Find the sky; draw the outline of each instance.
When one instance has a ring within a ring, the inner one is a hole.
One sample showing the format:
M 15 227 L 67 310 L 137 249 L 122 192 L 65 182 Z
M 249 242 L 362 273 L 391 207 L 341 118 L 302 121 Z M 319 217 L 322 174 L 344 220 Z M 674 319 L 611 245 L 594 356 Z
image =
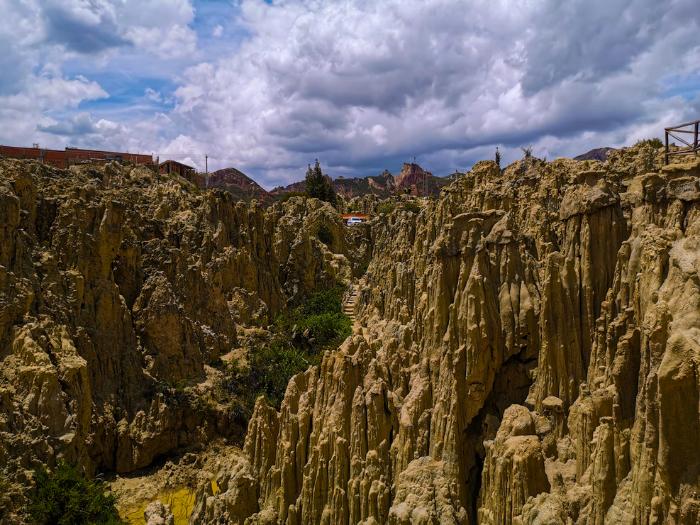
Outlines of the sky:
M 695 0 L 255 0 L 0 0 L 0 144 L 62 148 L 70 146 L 148 153 L 189 163 L 203 170 L 207 154 L 209 170 L 233 165 L 269 188 L 303 178 L 306 166 L 318 158 L 327 174 L 344 177 L 375 175 L 386 169 L 396 173 L 404 162 L 415 160 L 438 176 L 466 170 L 479 159 L 492 158 L 497 145 L 506 163 L 522 156 L 521 147 L 531 146 L 536 157 L 574 156 L 595 147 L 629 145 L 640 139 L 663 135 L 663 127 L 700 118 L 700 11 Z

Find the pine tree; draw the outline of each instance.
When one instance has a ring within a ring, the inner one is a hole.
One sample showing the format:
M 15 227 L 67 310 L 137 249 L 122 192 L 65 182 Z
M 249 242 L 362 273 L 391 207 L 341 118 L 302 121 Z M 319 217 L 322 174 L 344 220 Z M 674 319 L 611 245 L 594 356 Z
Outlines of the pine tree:
M 307 171 L 305 180 L 306 186 L 306 194 L 310 197 L 314 197 L 332 204 L 335 204 L 336 200 L 336 195 L 331 182 L 322 172 L 318 159 L 316 159 L 315 165 L 312 169 L 309 164 Z
M 496 147 L 495 160 L 496 163 L 499 168 L 500 168 L 501 160 L 501 155 L 498 147 Z
M 319 198 L 321 192 L 321 188 L 319 179 L 315 176 L 315 171 L 309 164 L 308 167 L 305 179 L 305 191 L 308 196 L 313 197 Z

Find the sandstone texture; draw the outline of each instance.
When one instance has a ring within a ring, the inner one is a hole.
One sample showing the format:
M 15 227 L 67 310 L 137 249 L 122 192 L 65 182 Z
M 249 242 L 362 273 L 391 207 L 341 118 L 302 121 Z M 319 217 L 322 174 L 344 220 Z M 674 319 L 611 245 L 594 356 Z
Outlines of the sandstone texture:
M 168 507 L 159 501 L 156 501 L 149 504 L 144 511 L 144 518 L 146 522 L 146 525 L 174 525 L 174 518 L 172 513 Z
M 150 465 L 156 458 L 187 446 L 202 446 L 216 436 L 241 437 L 245 423 L 230 410 L 201 402 L 192 388 L 206 389 L 211 365 L 236 346 L 240 326 L 265 326 L 288 302 L 313 290 L 351 280 L 357 250 L 350 250 L 345 228 L 335 209 L 314 199 L 295 198 L 268 208 L 234 201 L 230 193 L 202 190 L 178 176 L 158 176 L 145 168 L 114 164 L 58 170 L 26 161 L 0 160 L 0 469 L 3 481 L 28 482 L 32 468 L 40 462 L 51 467 L 61 458 L 90 472 L 105 471 L 128 472 Z M 317 238 L 321 227 L 326 230 L 325 244 Z M 19 489 L 15 495 L 19 502 L 25 492 Z
M 279 412 L 259 399 L 247 430 L 243 455 L 223 460 L 215 476 L 220 492 L 203 485 L 190 523 L 301 524 L 646 524 L 650 523 L 695 524 L 700 521 L 700 169 L 698 160 L 661 168 L 660 154 L 646 145 L 609 152 L 606 162 L 526 159 L 501 170 L 492 162 L 480 162 L 445 188 L 438 199 L 422 201 L 419 214 L 399 208 L 370 221 L 371 257 L 367 271 L 360 281 L 355 331 L 337 351 L 327 353 L 320 364 L 291 379 Z

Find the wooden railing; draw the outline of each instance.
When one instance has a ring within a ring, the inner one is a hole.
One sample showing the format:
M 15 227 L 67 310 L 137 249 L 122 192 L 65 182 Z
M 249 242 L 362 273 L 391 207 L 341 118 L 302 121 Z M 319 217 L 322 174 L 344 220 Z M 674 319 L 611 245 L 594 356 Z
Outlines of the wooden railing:
M 665 164 L 669 164 L 669 157 L 676 155 L 696 155 L 700 152 L 699 135 L 700 120 L 690 122 L 667 128 L 665 128 Z M 669 136 L 676 140 L 682 144 L 679 148 L 672 151 L 669 148 Z

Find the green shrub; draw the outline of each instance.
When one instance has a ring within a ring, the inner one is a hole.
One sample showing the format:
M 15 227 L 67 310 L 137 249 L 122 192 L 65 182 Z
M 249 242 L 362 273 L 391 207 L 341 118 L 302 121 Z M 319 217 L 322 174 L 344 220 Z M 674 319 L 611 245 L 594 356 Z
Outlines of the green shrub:
M 279 198 L 278 196 L 277 201 L 282 203 L 285 202 L 294 197 L 307 197 L 306 193 L 300 192 L 293 191 L 282 194 Z
M 659 138 L 646 138 L 648 139 L 644 139 L 637 141 L 634 146 L 643 146 L 645 145 L 650 146 L 655 149 L 661 148 L 664 144 L 662 142 Z
M 402 208 L 405 211 L 407 211 L 411 213 L 419 213 L 421 209 L 421 208 L 416 202 L 412 201 L 408 201 L 403 203 Z
M 319 291 L 311 295 L 301 306 L 301 313 L 304 315 L 310 315 L 326 313 L 338 313 L 342 312 L 342 306 L 343 288 L 338 287 L 328 289 Z
M 369 260 L 367 260 L 359 262 L 354 270 L 354 274 L 357 276 L 362 276 L 367 272 L 369 265 Z
M 300 304 L 281 315 L 276 319 L 275 326 L 279 336 L 285 340 L 294 340 L 296 345 L 306 349 L 310 355 L 317 355 L 330 346 L 337 345 L 351 333 L 351 321 L 342 311 L 342 299 L 344 290 L 341 286 L 328 289 L 319 291 L 312 294 Z M 301 338 L 298 334 L 306 334 Z
M 377 207 L 377 213 L 382 214 L 388 214 L 392 213 L 396 206 L 395 202 L 389 201 L 388 201 L 380 203 Z
M 247 366 L 236 362 L 229 364 L 224 374 L 223 389 L 236 398 L 235 410 L 249 417 L 252 412 L 256 398 L 262 393 L 273 406 L 279 408 L 289 381 L 294 375 L 304 371 L 318 362 L 323 351 L 340 343 L 351 333 L 351 321 L 342 311 L 343 287 L 336 287 L 311 294 L 307 299 L 282 314 L 274 321 L 272 338 L 268 341 L 264 341 L 257 347 L 249 350 Z
M 299 323 L 299 328 L 301 332 L 309 331 L 309 338 L 313 340 L 314 347 L 324 347 L 336 342 L 340 342 L 351 334 L 351 322 L 349 318 L 342 313 L 324 313 L 309 316 L 302 319 Z
M 244 383 L 250 391 L 254 392 L 256 397 L 262 393 L 272 405 L 279 407 L 283 398 L 289 380 L 295 375 L 306 370 L 312 364 L 304 352 L 289 345 L 275 341 L 271 344 L 254 351 L 249 356 L 248 378 Z
M 32 495 L 28 509 L 33 522 L 42 525 L 83 525 L 102 524 L 109 525 L 122 523 L 115 507 L 116 499 L 114 495 L 108 493 L 106 485 L 100 480 L 89 481 L 73 467 L 61 461 L 54 471 L 49 473 L 43 467 L 35 470 L 35 489 Z

